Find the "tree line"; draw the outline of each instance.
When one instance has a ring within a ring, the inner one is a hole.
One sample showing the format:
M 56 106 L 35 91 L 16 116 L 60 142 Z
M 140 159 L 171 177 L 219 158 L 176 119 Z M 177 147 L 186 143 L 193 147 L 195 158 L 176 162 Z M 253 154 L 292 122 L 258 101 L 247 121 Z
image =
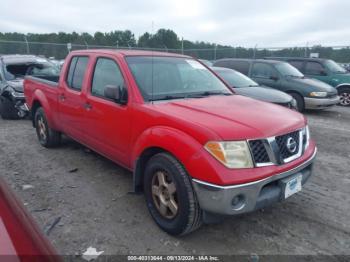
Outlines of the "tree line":
M 67 55 L 68 51 L 67 43 L 71 43 L 72 50 L 76 49 L 108 47 L 119 48 L 136 48 L 145 49 L 150 48 L 162 51 L 171 52 L 182 53 L 203 59 L 213 60 L 226 57 L 249 58 L 260 58 L 272 56 L 287 56 L 298 57 L 309 56 L 310 53 L 318 53 L 320 57 L 332 59 L 338 62 L 350 63 L 350 51 L 349 47 L 337 48 L 318 46 L 313 46 L 308 48 L 300 47 L 295 47 L 276 49 L 275 50 L 255 48 L 235 47 L 227 45 L 215 45 L 217 44 L 201 41 L 191 41 L 179 38 L 177 34 L 172 30 L 168 29 L 160 29 L 154 34 L 146 32 L 137 39 L 134 34 L 129 30 L 117 30 L 109 32 L 95 32 L 94 34 L 73 32 L 69 33 L 62 32 L 41 34 L 35 33 L 22 34 L 22 33 L 0 33 L 0 54 L 11 54 L 15 53 L 20 54 L 28 53 L 61 59 Z

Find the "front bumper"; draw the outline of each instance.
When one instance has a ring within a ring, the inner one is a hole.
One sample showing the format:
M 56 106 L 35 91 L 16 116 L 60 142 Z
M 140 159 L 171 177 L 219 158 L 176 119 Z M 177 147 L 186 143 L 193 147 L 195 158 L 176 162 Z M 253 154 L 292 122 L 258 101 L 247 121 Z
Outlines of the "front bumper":
M 206 211 L 212 213 L 226 215 L 233 215 L 245 213 L 253 211 L 283 200 L 284 199 L 281 181 L 297 174 L 302 174 L 302 185 L 305 184 L 311 175 L 312 171 L 313 161 L 316 155 L 316 147 L 313 155 L 307 160 L 298 166 L 290 170 L 267 178 L 249 183 L 229 186 L 220 186 L 204 182 L 196 179 L 192 179 L 192 183 L 194 188 L 201 208 Z
M 322 109 L 330 107 L 335 105 L 339 103 L 340 99 L 340 97 L 338 96 L 336 96 L 332 98 L 312 98 L 306 97 L 304 98 L 305 102 L 305 108 L 308 109 Z

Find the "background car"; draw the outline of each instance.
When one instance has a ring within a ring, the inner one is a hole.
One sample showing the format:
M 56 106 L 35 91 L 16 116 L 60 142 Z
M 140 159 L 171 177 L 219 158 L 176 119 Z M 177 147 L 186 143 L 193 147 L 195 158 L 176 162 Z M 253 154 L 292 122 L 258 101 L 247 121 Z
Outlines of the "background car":
M 237 94 L 250 97 L 256 99 L 277 104 L 291 108 L 296 109 L 296 102 L 294 98 L 289 95 L 283 92 L 267 87 L 260 86 L 260 85 L 241 73 L 231 69 L 220 67 L 212 67 L 211 69 L 223 79 Z
M 265 85 L 270 87 L 290 94 L 297 102 L 297 109 L 301 112 L 305 109 L 324 109 L 335 105 L 339 103 L 339 98 L 337 94 L 337 90 L 331 86 L 315 79 L 307 78 L 297 69 L 291 65 L 283 61 L 260 59 L 222 59 L 215 62 L 213 66 L 225 67 L 234 69 L 248 76 L 261 85 Z
M 350 74 L 348 71 L 332 60 L 328 59 L 316 58 L 303 58 L 281 57 L 274 57 L 273 59 L 283 60 L 289 63 L 295 67 L 301 72 L 305 74 L 306 76 L 314 78 L 324 82 L 336 88 L 340 97 L 340 105 L 345 106 L 350 106 Z
M 23 91 L 23 80 L 26 75 L 40 76 L 48 78 L 59 75 L 59 68 L 45 58 L 31 55 L 5 55 L 0 57 L 0 114 L 3 119 L 13 119 L 24 118 L 27 114 L 28 110 L 25 104 L 25 99 Z

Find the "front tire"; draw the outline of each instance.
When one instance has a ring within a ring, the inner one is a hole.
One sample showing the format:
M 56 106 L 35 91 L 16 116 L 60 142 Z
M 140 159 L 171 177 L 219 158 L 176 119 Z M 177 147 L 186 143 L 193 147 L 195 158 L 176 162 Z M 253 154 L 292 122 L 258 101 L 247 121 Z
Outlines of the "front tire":
M 297 104 L 296 107 L 298 108 L 296 108 L 298 112 L 303 112 L 305 108 L 305 105 L 304 98 L 300 95 L 296 93 L 290 93 L 291 96 L 295 99 Z
M 159 153 L 152 157 L 147 164 L 144 176 L 144 190 L 146 201 L 150 214 L 161 229 L 172 235 L 185 235 L 195 230 L 201 226 L 202 222 L 202 212 L 200 208 L 188 174 L 180 162 L 168 153 Z
M 340 100 L 339 105 L 344 106 L 350 106 L 350 88 L 348 87 L 342 87 L 344 88 L 340 88 L 338 91 L 339 97 L 340 95 Z
M 48 124 L 43 108 L 39 107 L 35 113 L 35 126 L 38 139 L 41 145 L 47 148 L 50 148 L 55 147 L 59 145 L 61 140 L 61 133 L 54 130 L 49 127 Z
M 7 97 L 1 96 L 0 97 L 0 114 L 3 119 L 12 119 L 10 120 L 19 119 L 19 117 L 20 119 L 18 110 L 16 109 L 12 101 L 10 101 Z

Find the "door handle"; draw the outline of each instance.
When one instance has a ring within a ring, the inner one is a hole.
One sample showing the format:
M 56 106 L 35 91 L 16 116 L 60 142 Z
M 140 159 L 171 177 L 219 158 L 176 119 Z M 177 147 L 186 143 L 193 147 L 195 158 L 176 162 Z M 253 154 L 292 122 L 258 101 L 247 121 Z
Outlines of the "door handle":
M 66 98 L 64 94 L 60 94 L 59 97 L 60 102 L 61 101 L 65 101 Z
M 86 103 L 82 106 L 87 110 L 88 110 L 88 111 L 92 109 L 92 105 L 90 103 Z

